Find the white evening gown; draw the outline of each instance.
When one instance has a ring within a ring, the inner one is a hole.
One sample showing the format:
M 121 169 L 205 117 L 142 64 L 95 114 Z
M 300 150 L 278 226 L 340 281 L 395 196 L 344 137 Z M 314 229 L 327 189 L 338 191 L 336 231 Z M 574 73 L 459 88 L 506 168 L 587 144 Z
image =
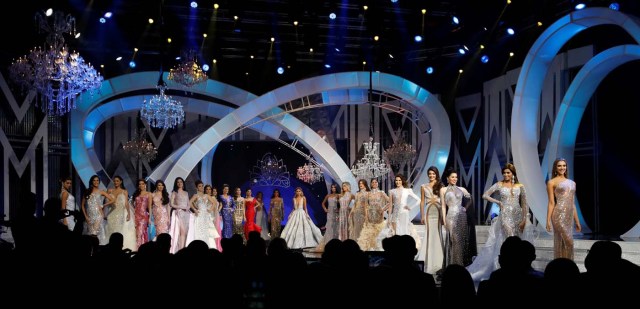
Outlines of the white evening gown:
M 286 241 L 289 248 L 292 249 L 298 249 L 315 247 L 322 241 L 323 236 L 320 230 L 313 222 L 304 209 L 303 204 L 303 198 L 298 202 L 294 202 L 294 208 L 289 217 L 286 225 L 282 231 L 281 236 Z

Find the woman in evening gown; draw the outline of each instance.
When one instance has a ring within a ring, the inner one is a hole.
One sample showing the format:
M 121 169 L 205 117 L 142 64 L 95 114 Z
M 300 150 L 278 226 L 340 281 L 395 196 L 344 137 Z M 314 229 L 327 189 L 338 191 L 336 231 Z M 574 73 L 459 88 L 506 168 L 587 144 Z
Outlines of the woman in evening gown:
M 377 178 L 370 179 L 371 189 L 368 194 L 367 206 L 365 209 L 365 223 L 359 238 L 357 239 L 358 244 L 363 251 L 382 251 L 381 239 L 379 240 L 378 236 L 385 225 L 384 218 L 384 212 L 388 205 L 389 199 L 384 191 L 379 190 L 379 183 Z
M 114 187 L 108 191 L 114 200 L 114 204 L 111 205 L 111 209 L 107 217 L 107 224 L 106 228 L 107 232 L 107 239 L 109 239 L 113 233 L 121 233 L 123 236 L 123 248 L 135 251 L 137 250 L 136 242 L 135 223 L 134 225 L 133 214 L 129 205 L 129 197 L 128 192 L 123 185 L 123 179 L 119 176 L 114 176 L 113 181 Z
M 442 230 L 443 222 L 441 212 L 441 203 L 438 193 L 443 186 L 440 180 L 440 175 L 439 170 L 434 166 L 428 167 L 428 176 L 429 182 L 421 186 L 421 192 L 420 213 L 421 223 L 425 225 L 425 231 L 418 259 L 424 261 L 424 272 L 431 274 L 435 274 L 444 267 L 444 242 Z
M 390 218 L 390 225 L 394 235 L 409 235 L 413 237 L 418 248 L 420 248 L 420 239 L 409 215 L 413 206 L 418 204 L 409 204 L 409 196 L 419 203 L 420 199 L 408 185 L 405 176 L 401 174 L 397 174 L 395 177 L 395 185 L 396 187 L 389 192 L 391 206 L 392 206 Z
M 323 209 L 327 215 L 327 218 L 325 226 L 325 232 L 322 240 L 316 249 L 319 253 L 324 251 L 324 247 L 330 240 L 338 238 L 338 219 L 339 215 L 338 200 L 339 196 L 338 187 L 336 183 L 332 183 L 330 187 L 330 192 L 326 195 L 321 204 Z
M 170 222 L 169 211 L 169 195 L 167 191 L 165 183 L 161 180 L 156 180 L 156 188 L 153 194 L 153 203 L 152 208 L 153 216 L 153 220 L 155 227 L 156 236 L 163 233 L 169 233 L 169 226 Z
M 281 236 L 282 223 L 284 219 L 284 208 L 283 201 L 281 197 L 278 189 L 274 189 L 271 198 L 270 202 L 269 217 L 269 222 L 271 226 L 270 233 L 271 239 L 277 238 Z
M 547 182 L 548 204 L 548 208 L 546 228 L 549 233 L 553 228 L 554 240 L 554 257 L 573 259 L 574 255 L 573 227 L 575 221 L 575 228 L 577 232 L 581 232 L 581 227 L 574 201 L 576 188 L 576 183 L 568 178 L 567 161 L 563 158 L 554 160 L 552 172 L 552 178 Z
M 338 238 L 343 241 L 349 238 L 349 226 L 348 221 L 349 215 L 351 208 L 352 203 L 355 199 L 355 195 L 351 194 L 351 186 L 349 182 L 342 182 L 342 191 L 338 200 L 339 213 L 338 222 Z
M 149 215 L 152 209 L 152 201 L 153 197 L 151 193 L 147 191 L 147 185 L 145 179 L 138 179 L 137 184 L 138 188 L 134 193 L 132 198 L 135 206 L 134 211 L 134 216 L 136 232 L 136 247 L 139 247 L 143 244 L 149 242 L 148 235 Z
M 192 196 L 190 200 L 190 205 L 192 212 L 189 224 L 189 230 L 187 236 L 187 246 L 194 240 L 201 240 L 205 242 L 209 248 L 217 249 L 216 238 L 220 238 L 217 232 L 211 215 L 214 210 L 214 204 L 212 196 L 205 193 L 202 181 L 198 180 L 196 182 L 197 193 Z
M 307 210 L 307 206 L 306 199 L 302 192 L 302 188 L 296 188 L 293 200 L 294 205 L 293 209 L 288 218 L 287 223 L 282 231 L 282 238 L 286 241 L 289 248 L 292 249 L 298 249 L 316 247 L 322 240 L 322 234 L 320 230 L 313 222 L 309 216 Z
M 265 209 L 262 191 L 258 191 L 255 196 L 256 202 L 256 213 L 255 218 L 256 224 L 260 227 L 260 231 L 261 237 L 265 240 L 269 240 L 269 231 L 267 217 L 267 213 Z
M 72 181 L 71 177 L 66 177 L 61 180 L 61 190 L 60 194 L 61 204 L 61 210 L 64 214 L 64 218 L 60 219 L 60 223 L 61 223 L 67 227 L 69 231 L 74 231 L 76 221 L 74 213 L 78 210 L 75 201 L 75 197 L 70 193 L 72 185 Z M 68 211 L 68 215 L 66 215 Z
M 103 207 L 112 204 L 114 201 L 108 193 L 99 188 L 100 180 L 97 175 L 93 175 L 90 179 L 89 183 L 89 187 L 85 192 L 85 194 L 81 203 L 81 208 L 85 217 L 86 234 L 97 237 L 101 246 L 108 242 L 104 228 L 106 226 L 103 224 L 104 216 Z M 105 198 L 108 199 L 106 203 L 103 202 Z
M 250 188 L 245 191 L 245 215 L 246 221 L 244 227 L 245 238 L 248 239 L 249 237 L 249 232 L 254 231 L 261 232 L 261 227 L 256 224 L 256 205 L 257 201 L 252 195 L 252 191 Z
M 440 189 L 440 197 L 442 205 L 442 215 L 447 230 L 446 251 L 446 265 L 455 264 L 464 266 L 464 260 L 466 252 L 468 249 L 468 226 L 466 213 L 466 209 L 461 205 L 464 197 L 470 197 L 469 193 L 465 188 L 456 186 L 458 179 L 457 172 L 451 169 L 447 174 L 447 186 Z
M 211 215 L 218 236 L 219 237 L 215 238 L 216 243 L 216 247 L 218 251 L 222 252 L 221 243 L 222 236 L 221 223 L 221 217 L 220 213 L 221 209 L 221 204 L 217 198 L 217 189 L 209 185 L 205 185 L 205 193 L 212 197 L 211 201 L 214 203 L 212 209 L 213 211 Z
M 231 238 L 233 234 L 233 216 L 235 209 L 235 203 L 233 197 L 229 195 L 229 185 L 223 184 L 222 190 L 222 194 L 220 196 L 220 201 L 222 209 L 222 238 Z
M 492 221 L 487 240 L 472 264 L 467 267 L 475 283 L 489 278 L 490 274 L 500 266 L 498 260 L 501 245 L 508 236 L 517 236 L 532 243 L 533 241 L 531 224 L 527 225 L 528 219 L 528 208 L 525 187 L 518 180 L 515 166 L 508 162 L 502 169 L 503 180 L 496 183 L 489 188 L 483 195 L 483 199 L 496 204 L 500 207 L 500 213 Z M 497 191 L 499 195 L 499 199 L 495 199 L 491 197 Z M 527 233 L 525 233 L 525 226 L 528 226 Z
M 242 236 L 245 243 L 247 240 L 244 233 L 244 223 L 246 223 L 245 208 L 246 206 L 244 197 L 241 196 L 241 190 L 238 186 L 234 191 L 235 193 L 234 197 L 235 209 L 233 215 L 233 234 L 237 234 Z
M 189 227 L 190 214 L 189 199 L 189 195 L 184 186 L 184 179 L 178 176 L 174 181 L 173 188 L 170 199 L 170 205 L 172 209 L 170 226 L 171 246 L 170 252 L 174 254 L 186 246 L 186 240 Z
M 366 216 L 365 218 L 366 209 L 368 206 L 368 199 L 369 187 L 366 180 L 362 179 L 358 181 L 358 186 L 359 190 L 355 196 L 355 203 L 353 208 L 349 214 L 349 239 L 357 241 L 360 235 L 364 225 Z

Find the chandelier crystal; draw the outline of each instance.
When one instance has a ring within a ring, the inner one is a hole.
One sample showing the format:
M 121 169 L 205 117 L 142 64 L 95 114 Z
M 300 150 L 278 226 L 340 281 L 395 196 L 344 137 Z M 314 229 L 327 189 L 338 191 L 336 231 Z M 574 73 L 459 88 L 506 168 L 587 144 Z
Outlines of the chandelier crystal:
M 40 32 L 47 32 L 46 46 L 42 48 L 36 47 L 27 54 L 14 61 L 9 68 L 9 75 L 13 82 L 20 86 L 24 90 L 29 91 L 33 90 L 37 92 L 36 103 L 44 111 L 51 115 L 62 116 L 76 107 L 76 99 L 79 94 L 87 90 L 93 95 L 101 86 L 103 77 L 75 51 L 71 52 L 65 44 L 64 34 L 69 34 L 75 36 L 75 18 L 58 11 L 52 13 L 50 11 L 44 14 L 40 12 L 36 13 L 35 20 Z
M 357 179 L 371 179 L 386 176 L 391 170 L 384 160 L 379 157 L 379 142 L 373 142 L 373 137 L 370 137 L 368 142 L 364 142 L 363 145 L 365 152 L 364 157 L 357 162 L 352 168 L 351 171 Z
M 250 177 L 256 186 L 277 186 L 287 188 L 290 186 L 290 175 L 282 159 L 279 159 L 274 155 L 268 152 L 261 159 L 257 161 L 257 165 L 253 167 L 250 173 Z
M 415 159 L 416 155 L 416 151 L 414 147 L 403 140 L 403 139 L 399 139 L 389 148 L 384 151 L 384 155 L 392 166 L 400 166 L 406 163 L 411 162 Z
M 133 139 L 124 143 L 122 147 L 125 152 L 128 155 L 138 160 L 148 161 L 152 161 L 156 158 L 157 150 L 155 146 L 150 142 L 146 138 L 147 134 L 145 129 L 137 130 Z
M 319 166 L 315 164 L 310 160 L 306 163 L 304 165 L 297 168 L 297 178 L 309 184 L 313 184 L 320 181 L 324 179 L 323 174 Z
M 154 95 L 150 100 L 145 100 L 141 109 L 141 117 L 149 123 L 151 127 L 160 128 L 173 128 L 184 121 L 184 111 L 181 103 L 180 102 L 165 94 L 167 87 L 161 79 L 156 89 L 159 89 L 159 95 Z
M 196 58 L 196 54 L 193 50 L 186 53 L 182 62 L 169 72 L 168 79 L 183 85 L 187 87 L 191 87 L 207 80 L 207 75 L 198 64 Z

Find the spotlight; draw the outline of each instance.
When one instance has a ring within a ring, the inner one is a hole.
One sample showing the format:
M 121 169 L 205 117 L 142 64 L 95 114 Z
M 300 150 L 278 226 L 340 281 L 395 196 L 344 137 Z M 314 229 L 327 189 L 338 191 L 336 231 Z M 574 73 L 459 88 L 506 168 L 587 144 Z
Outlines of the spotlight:
M 328 64 L 323 65 L 326 66 L 324 67 L 328 69 L 332 67 L 330 66 L 332 65 Z
M 464 55 L 466 54 L 466 52 L 464 48 L 459 48 L 459 54 Z
M 464 72 L 463 69 L 459 69 L 459 73 L 462 74 Z
M 99 20 L 99 22 L 104 24 L 105 22 L 106 24 L 106 19 L 103 17 L 102 16 Z
M 129 67 L 131 68 L 135 68 L 136 66 L 135 60 L 134 62 L 133 60 L 129 62 Z
M 116 58 L 116 61 L 118 61 L 122 60 L 122 57 L 120 56 Z
M 507 28 L 506 32 L 510 35 L 514 35 L 515 33 L 514 29 L 512 28 Z
M 418 35 L 417 34 L 414 38 L 415 42 L 421 42 L 422 40 L 422 36 Z
M 397 0 L 391 0 L 392 3 L 396 3 L 399 1 Z
M 215 3 L 213 7 L 215 8 L 213 9 L 218 9 L 219 8 L 219 4 Z
M 426 73 L 428 74 L 432 74 L 434 72 L 434 68 L 430 66 L 426 68 Z
M 202 67 L 203 71 L 207 72 L 210 68 L 208 64 L 204 64 Z
M 282 67 L 278 67 L 277 69 L 277 73 L 281 75 L 284 73 L 284 68 Z
M 154 22 L 155 21 L 151 18 L 149 18 L 148 21 L 149 24 L 153 24 Z
M 619 11 L 620 7 L 620 4 L 616 2 L 612 2 L 609 6 L 610 9 L 612 10 Z
M 111 18 L 112 16 L 112 12 L 106 12 L 104 15 L 105 18 Z
M 488 63 L 489 61 L 489 57 L 486 55 L 482 55 L 481 58 L 481 62 L 484 63 Z
M 575 5 L 575 9 L 578 10 L 584 9 L 587 6 L 583 3 L 579 3 Z
M 333 20 L 337 18 L 335 17 L 337 17 L 335 13 L 330 13 L 329 16 L 330 19 Z
M 190 5 L 192 8 L 196 8 L 198 7 L 198 3 L 196 1 L 192 1 L 190 4 Z
M 459 24 L 459 19 L 455 16 L 452 17 L 452 22 L 457 25 Z
M 513 51 L 512 53 L 511 51 L 509 54 L 510 57 L 513 57 L 514 55 Z

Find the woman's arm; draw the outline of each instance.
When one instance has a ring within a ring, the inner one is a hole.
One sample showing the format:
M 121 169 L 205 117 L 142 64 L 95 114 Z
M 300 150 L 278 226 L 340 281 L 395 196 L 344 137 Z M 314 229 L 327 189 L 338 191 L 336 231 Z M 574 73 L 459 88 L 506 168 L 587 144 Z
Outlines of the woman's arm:
M 576 231 L 579 232 L 581 231 L 581 226 L 578 215 L 577 214 L 577 209 L 574 202 L 572 200 L 573 210 L 573 216 L 576 226 Z
M 526 223 L 528 212 L 528 203 L 526 197 L 526 191 L 524 185 L 520 185 L 520 194 L 519 201 L 521 209 L 523 214 L 521 224 L 521 229 L 523 229 Z
M 327 194 L 324 198 L 321 204 L 322 207 L 326 214 L 327 212 L 328 214 L 328 206 L 327 208 L 326 203 L 330 194 Z
M 442 208 L 441 206 L 442 213 L 443 227 L 444 225 L 446 229 L 446 217 L 447 207 L 445 198 L 446 188 L 447 187 L 444 187 L 440 189 L 440 197 Z
M 198 210 L 195 206 L 195 202 L 197 198 L 197 194 L 194 194 L 189 201 L 189 206 L 192 211 L 197 215 L 198 215 Z
M 420 193 L 421 191 L 420 204 L 419 203 L 420 211 L 420 220 L 421 224 L 423 224 L 425 223 L 424 214 L 425 202 L 426 204 L 425 197 L 425 186 L 421 186 Z
M 66 209 L 66 205 L 69 194 L 66 190 L 62 193 L 61 202 L 61 210 L 64 212 Z M 67 225 L 67 216 L 65 216 L 62 221 L 64 225 Z
M 125 201 L 125 207 L 127 212 L 126 221 L 129 221 L 131 217 L 130 209 L 129 205 L 127 201 Z M 127 190 L 123 190 L 126 198 L 128 199 L 129 197 L 128 191 Z
M 491 196 L 494 192 L 500 188 L 500 182 L 496 182 L 498 183 L 493 184 L 482 196 L 483 199 L 496 204 L 501 208 L 502 208 L 502 202 L 499 200 L 495 199 L 492 197 Z
M 551 217 L 555 206 L 554 187 L 553 180 L 549 180 L 547 184 L 548 205 L 547 216 L 546 225 L 546 229 L 549 233 L 551 230 Z

